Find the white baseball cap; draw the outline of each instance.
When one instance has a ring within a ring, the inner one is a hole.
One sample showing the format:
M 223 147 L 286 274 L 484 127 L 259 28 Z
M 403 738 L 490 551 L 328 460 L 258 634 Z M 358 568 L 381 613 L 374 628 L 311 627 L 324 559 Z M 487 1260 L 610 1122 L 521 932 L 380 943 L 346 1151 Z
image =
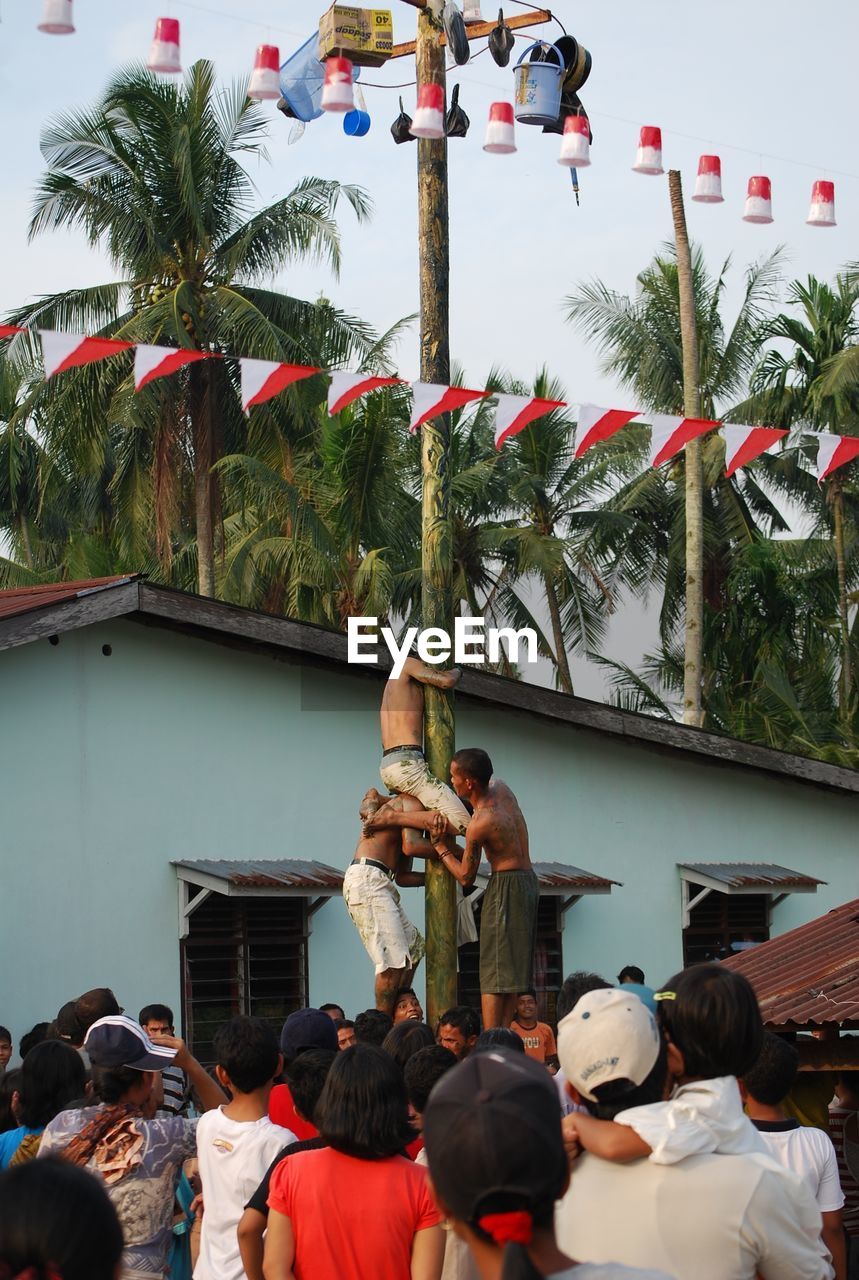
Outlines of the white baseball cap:
M 653 1015 L 636 995 L 621 988 L 593 990 L 584 995 L 558 1025 L 557 1049 L 561 1066 L 566 1078 L 582 1096 L 592 1101 L 598 1101 L 593 1092 L 596 1087 L 618 1080 L 629 1080 L 635 1088 L 643 1083 L 657 1062 L 660 1046 L 660 1033 Z

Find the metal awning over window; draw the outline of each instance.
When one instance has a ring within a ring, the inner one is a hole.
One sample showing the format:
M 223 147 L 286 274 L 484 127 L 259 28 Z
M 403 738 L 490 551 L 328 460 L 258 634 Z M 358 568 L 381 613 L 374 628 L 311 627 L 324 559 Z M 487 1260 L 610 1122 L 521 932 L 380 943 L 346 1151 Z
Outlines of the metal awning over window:
M 569 864 L 554 862 L 535 861 L 531 864 L 538 878 L 540 896 L 554 896 L 564 899 L 561 905 L 562 914 L 583 896 L 599 894 L 609 894 L 613 887 L 622 887 L 621 883 Z M 478 871 L 478 881 L 481 887 L 485 887 L 491 873 L 489 863 L 482 861 Z
M 767 895 L 770 899 L 770 912 L 791 893 L 814 893 L 823 881 L 776 864 L 727 862 L 723 863 L 704 863 L 678 864 L 683 889 L 683 928 L 689 928 L 691 910 L 714 891 L 728 895 Z
M 341 892 L 344 872 L 319 862 L 287 859 L 257 860 L 178 860 L 173 862 L 179 884 L 179 939 L 187 937 L 189 916 L 213 893 L 234 897 L 294 896 L 313 899 L 308 908 L 310 915 L 331 898 Z

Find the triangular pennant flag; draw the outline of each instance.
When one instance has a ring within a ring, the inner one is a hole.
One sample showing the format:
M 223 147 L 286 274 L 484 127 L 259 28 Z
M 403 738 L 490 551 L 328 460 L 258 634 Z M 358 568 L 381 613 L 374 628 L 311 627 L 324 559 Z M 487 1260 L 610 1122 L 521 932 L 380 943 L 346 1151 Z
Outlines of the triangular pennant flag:
M 486 397 L 489 391 L 474 391 L 459 387 L 452 387 L 444 385 L 416 382 L 412 383 L 413 401 L 412 417 L 409 426 L 409 431 L 414 434 L 422 424 L 432 418 L 459 408 L 472 401 Z
M 24 332 L 23 328 L 12 325 L 0 325 L 0 339 L 12 336 L 19 333 Z
M 340 412 L 356 399 L 374 390 L 382 387 L 401 384 L 401 380 L 393 377 L 378 377 L 365 374 L 346 371 L 336 371 L 331 373 L 331 382 L 328 394 L 328 411 L 331 416 Z
M 587 403 L 582 403 L 579 408 L 577 428 L 577 444 L 575 455 L 578 459 L 593 445 L 609 438 L 634 418 L 639 416 L 639 411 L 611 410 Z
M 279 362 L 242 358 L 240 362 L 242 408 L 246 413 L 251 406 L 260 404 L 272 398 L 292 383 L 320 372 L 318 367 L 293 365 Z
M 859 456 L 859 437 L 842 436 L 831 433 L 808 432 L 807 434 L 817 439 L 818 443 L 817 461 L 815 471 L 819 483 L 830 476 L 834 471 Z
M 134 372 L 135 390 L 140 391 L 143 386 L 156 379 L 170 374 L 190 363 L 207 358 L 211 353 L 189 349 L 138 344 L 135 349 Z
M 509 437 L 518 433 L 531 422 L 557 408 L 565 407 L 566 402 L 525 396 L 498 393 L 495 420 L 495 445 L 498 450 Z
M 726 476 L 730 477 L 737 470 L 746 466 L 787 434 L 787 429 L 780 429 L 724 423 L 720 429 L 725 441 L 726 453 Z
M 42 346 L 45 379 L 69 369 L 92 363 L 131 348 L 134 344 L 127 341 L 88 337 L 84 335 L 63 333 L 55 331 L 39 329 L 39 334 Z
M 670 415 L 654 414 L 649 416 L 651 421 L 651 439 L 650 462 L 653 467 L 657 467 L 671 458 L 691 440 L 719 426 L 719 422 L 708 420 Z

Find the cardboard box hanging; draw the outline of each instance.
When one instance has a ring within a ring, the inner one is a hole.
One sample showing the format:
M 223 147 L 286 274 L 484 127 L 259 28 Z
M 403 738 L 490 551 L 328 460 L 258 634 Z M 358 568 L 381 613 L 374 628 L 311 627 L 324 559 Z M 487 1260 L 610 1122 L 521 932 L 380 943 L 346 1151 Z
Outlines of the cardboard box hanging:
M 374 67 L 380 66 L 390 57 L 393 46 L 393 25 L 391 10 L 357 8 L 335 4 L 321 17 L 319 31 L 319 58 L 323 60 L 329 56 L 336 55 L 346 57 L 356 65 Z

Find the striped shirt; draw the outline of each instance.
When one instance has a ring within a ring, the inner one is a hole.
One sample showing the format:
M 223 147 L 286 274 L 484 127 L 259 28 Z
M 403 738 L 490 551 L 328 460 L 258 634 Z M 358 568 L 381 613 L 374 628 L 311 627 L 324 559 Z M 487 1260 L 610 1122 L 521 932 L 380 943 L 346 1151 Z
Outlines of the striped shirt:
M 859 1159 L 859 1145 L 855 1138 L 849 1138 L 846 1133 L 849 1121 L 853 1121 L 852 1129 L 856 1132 L 857 1112 L 839 1106 L 834 1101 L 829 1107 L 829 1131 L 836 1153 L 842 1190 L 845 1198 L 842 1216 L 845 1230 L 851 1237 L 859 1237 L 859 1184 L 848 1166 L 848 1148 L 851 1164 L 855 1170 Z

